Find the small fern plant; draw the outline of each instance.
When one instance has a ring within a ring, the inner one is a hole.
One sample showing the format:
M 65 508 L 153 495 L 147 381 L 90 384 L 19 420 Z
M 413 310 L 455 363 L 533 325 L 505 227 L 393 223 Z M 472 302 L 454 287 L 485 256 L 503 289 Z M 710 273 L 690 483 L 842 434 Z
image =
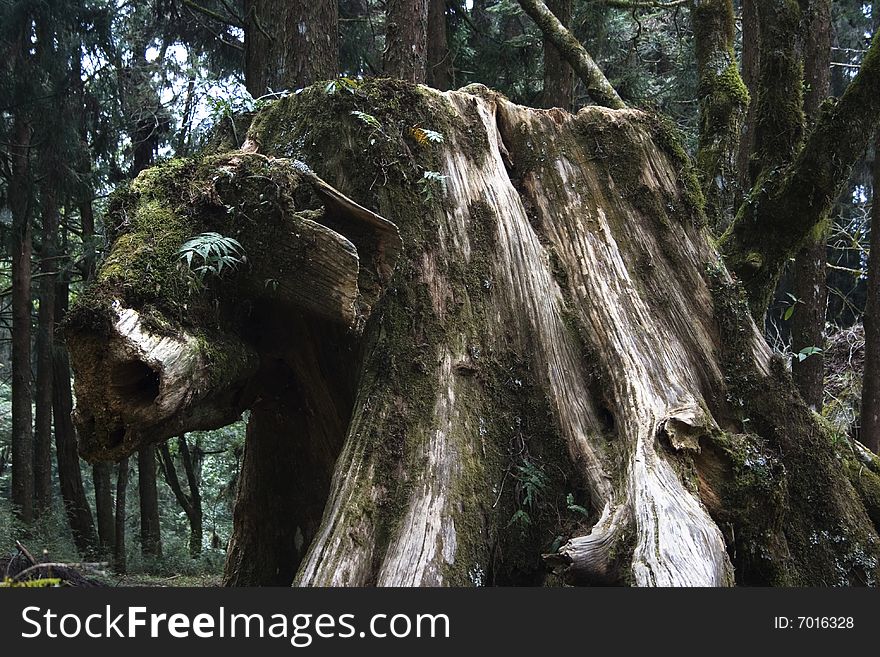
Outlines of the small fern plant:
M 234 270 L 246 260 L 244 249 L 238 241 L 215 232 L 206 232 L 191 238 L 182 245 L 178 251 L 181 262 L 194 275 L 199 286 L 203 285 L 206 277 L 210 275 L 220 277 L 226 270 Z

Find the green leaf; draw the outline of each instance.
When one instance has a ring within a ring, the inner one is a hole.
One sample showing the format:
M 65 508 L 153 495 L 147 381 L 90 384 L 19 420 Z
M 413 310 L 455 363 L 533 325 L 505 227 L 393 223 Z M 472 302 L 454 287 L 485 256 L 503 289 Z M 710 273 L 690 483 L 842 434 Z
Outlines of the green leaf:
M 802 362 L 811 356 L 821 353 L 823 349 L 813 346 L 809 346 L 811 347 L 806 347 L 797 353 L 798 361 Z
M 794 312 L 795 307 L 796 306 L 792 305 L 787 308 L 786 309 L 783 315 L 783 320 L 789 320 L 792 316 Z
M 360 111 L 355 110 L 350 112 L 351 114 L 367 125 L 377 130 L 382 131 L 382 125 L 374 116 Z

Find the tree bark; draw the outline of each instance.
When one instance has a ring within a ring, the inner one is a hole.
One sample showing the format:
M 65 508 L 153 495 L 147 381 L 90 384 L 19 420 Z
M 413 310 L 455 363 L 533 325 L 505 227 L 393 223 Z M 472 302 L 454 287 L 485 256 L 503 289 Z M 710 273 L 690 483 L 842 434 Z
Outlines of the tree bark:
M 61 495 L 66 515 L 77 550 L 81 555 L 90 558 L 100 554 L 98 537 L 87 497 L 84 489 L 77 450 L 76 434 L 71 417 L 73 409 L 73 400 L 70 381 L 71 377 L 68 353 L 63 346 L 56 344 L 53 348 L 53 412 L 55 428 L 55 446 Z M 61 322 L 67 309 L 69 288 L 67 281 L 59 281 L 56 290 L 57 321 Z
M 141 534 L 140 533 L 141 550 L 144 557 L 159 560 L 162 556 L 162 547 L 156 475 L 156 460 L 155 447 L 151 445 L 138 450 L 138 484 Z
M 318 80 L 336 78 L 338 71 L 338 5 L 334 0 L 246 0 L 245 5 L 246 16 L 245 39 L 245 77 L 247 89 L 255 99 L 272 91 L 295 90 Z
M 696 43 L 696 57 L 699 80 L 700 118 L 699 145 L 697 156 L 697 169 L 701 178 L 701 185 L 706 204 L 706 212 L 710 224 L 717 234 L 722 234 L 730 224 L 736 209 L 735 204 L 739 196 L 736 162 L 743 125 L 749 105 L 749 92 L 740 76 L 734 52 L 735 32 L 733 0 L 697 0 L 693 5 L 691 13 Z
M 792 362 L 792 372 L 795 383 L 808 406 L 820 413 L 823 405 L 825 361 L 824 355 L 825 337 L 825 318 L 827 302 L 826 255 L 830 207 L 819 221 L 813 235 L 807 238 L 795 257 L 793 271 L 794 295 L 799 301 L 792 316 L 792 350 L 795 355 Z M 807 121 L 816 121 L 821 104 L 829 96 L 831 63 L 831 0 L 812 0 L 806 24 L 805 67 L 804 73 L 807 89 L 804 96 L 804 108 Z M 797 355 L 812 347 L 823 350 L 803 358 Z
M 540 29 L 545 39 L 554 45 L 562 58 L 568 62 L 583 82 L 592 100 L 598 104 L 614 109 L 624 109 L 626 105 L 583 46 L 565 27 L 541 0 L 518 0 L 521 7 L 532 19 Z
M 416 83 L 425 83 L 427 78 L 427 69 L 428 21 L 430 0 L 388 0 L 386 7 L 386 46 L 384 64 L 385 75 Z
M 117 466 L 117 476 L 115 502 L 114 541 L 114 552 L 113 567 L 116 572 L 122 574 L 127 572 L 126 524 L 127 509 L 126 503 L 129 474 L 129 459 L 127 457 L 120 460 Z
M 478 85 L 445 94 L 391 80 L 363 82 L 357 94 L 329 94 L 320 84 L 265 108 L 251 126 L 248 141 L 274 168 L 293 155 L 307 160 L 325 180 L 400 228 L 400 256 L 383 260 L 391 276 L 370 278 L 362 269 L 357 281 L 374 280 L 369 316 L 351 332 L 346 318 L 323 319 L 301 306 L 297 317 L 274 295 L 259 296 L 244 271 L 207 294 L 209 303 L 231 311 L 252 300 L 246 323 L 220 314 L 221 331 L 238 336 L 259 354 L 260 369 L 249 374 L 259 389 L 246 403 L 252 410 L 225 581 L 233 584 L 374 585 L 542 584 L 547 576 L 539 556 L 566 582 L 684 585 L 867 583 L 880 578 L 880 538 L 871 519 L 878 509 L 864 485 L 880 485 L 878 473 L 834 440 L 798 396 L 784 364 L 773 357 L 748 311 L 743 290 L 727 273 L 701 219 L 698 184 L 681 147 L 662 122 L 642 112 L 591 107 L 575 115 L 520 107 Z M 238 152 L 201 164 L 207 177 L 165 167 L 150 171 L 122 207 L 129 220 L 171 197 L 181 204 L 165 218 L 169 227 L 183 214 L 222 234 L 237 235 L 218 208 L 233 204 L 235 220 L 271 225 L 276 208 L 228 202 L 247 195 L 250 176 L 229 169 Z M 112 349 L 114 334 L 97 332 L 86 320 L 107 307 L 82 304 L 70 344 L 92 340 Z M 180 330 L 172 307 L 156 295 L 120 298 L 133 312 L 159 308 L 162 332 Z M 107 293 L 114 252 L 145 238 L 131 224 L 118 237 L 99 277 Z M 444 142 L 422 145 L 411 126 L 428 126 L 444 135 Z M 355 110 L 371 114 L 383 128 L 372 135 L 350 117 Z M 292 215 L 312 203 L 290 177 Z M 93 416 L 97 435 L 107 418 L 83 395 L 81 414 Z M 185 407 L 165 428 L 190 425 L 197 409 Z M 169 436 L 158 431 L 123 445 L 123 452 Z M 244 246 L 256 270 L 264 256 L 253 241 Z M 77 390 L 95 385 L 86 368 L 77 369 Z M 186 322 L 208 323 L 193 310 L 201 301 L 194 296 Z M 369 262 L 363 240 L 353 247 L 360 263 Z M 132 284 L 144 274 L 134 268 L 125 280 Z
M 351 380 L 343 374 L 349 366 L 334 347 L 347 344 L 344 336 L 331 338 L 337 331 L 319 324 L 279 324 L 262 317 L 259 324 L 267 327 L 263 339 L 275 351 L 291 336 L 296 349 L 279 349 L 260 375 L 263 390 L 251 410 L 243 462 L 235 500 L 233 533 L 229 546 L 224 578 L 224 585 L 270 585 L 289 586 L 318 529 L 330 488 L 330 481 L 351 411 Z M 321 335 L 330 338 L 322 345 Z
M 447 40 L 447 9 L 446 0 L 429 0 L 429 8 L 427 22 L 427 72 L 426 81 L 429 86 L 442 90 L 451 89 L 453 76 L 452 59 Z
M 544 78 L 541 105 L 547 108 L 558 107 L 567 110 L 572 110 L 574 87 L 573 70 L 556 46 L 545 36 L 543 42 Z M 552 0 L 546 4 L 549 10 L 567 29 L 570 24 L 572 16 L 572 0 Z
M 13 133 L 15 143 L 9 146 L 12 153 L 13 175 L 9 190 L 9 198 L 12 215 L 11 238 L 12 262 L 12 399 L 12 505 L 16 517 L 26 525 L 34 521 L 34 463 L 32 409 L 33 392 L 31 364 L 31 226 L 32 180 L 30 168 L 30 125 L 20 117 L 16 117 Z

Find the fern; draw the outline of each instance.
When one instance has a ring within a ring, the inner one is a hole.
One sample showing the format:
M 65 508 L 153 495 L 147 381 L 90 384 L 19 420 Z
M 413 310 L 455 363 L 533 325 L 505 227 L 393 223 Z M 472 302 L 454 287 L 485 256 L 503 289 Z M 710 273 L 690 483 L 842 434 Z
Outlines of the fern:
M 418 144 L 422 146 L 428 146 L 431 144 L 438 144 L 444 142 L 444 137 L 440 132 L 420 127 L 414 127 L 410 129 L 410 133 Z
M 237 240 L 219 234 L 215 232 L 206 232 L 190 239 L 181 246 L 178 252 L 181 261 L 185 263 L 188 269 L 196 274 L 201 283 L 208 274 L 219 276 L 227 269 L 235 269 L 246 260 L 243 248 Z
M 383 133 L 383 129 L 381 123 L 372 115 L 356 110 L 350 113 L 357 118 L 362 122 L 368 126 Z
M 420 181 L 422 188 L 422 194 L 427 202 L 434 200 L 434 187 L 439 186 L 444 196 L 447 191 L 447 187 L 446 182 L 447 176 L 435 171 L 424 171 L 423 177 Z
M 325 92 L 329 95 L 334 95 L 337 91 L 344 90 L 354 94 L 356 93 L 359 86 L 359 82 L 353 78 L 343 77 L 338 79 L 329 81 L 325 88 Z

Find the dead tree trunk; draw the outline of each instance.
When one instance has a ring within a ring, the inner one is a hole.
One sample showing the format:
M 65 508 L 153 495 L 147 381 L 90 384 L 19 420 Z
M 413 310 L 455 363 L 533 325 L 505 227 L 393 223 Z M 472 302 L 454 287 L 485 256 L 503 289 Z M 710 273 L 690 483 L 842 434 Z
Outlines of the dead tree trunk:
M 393 81 L 365 82 L 352 94 L 329 94 L 320 84 L 270 105 L 253 120 L 245 148 L 192 163 L 171 163 L 145 172 L 111 204 L 117 238 L 94 286 L 71 312 L 66 331 L 75 369 L 82 454 L 89 458 L 116 458 L 186 430 L 218 426 L 252 408 L 226 575 L 228 584 L 366 585 L 541 584 L 549 571 L 569 582 L 683 585 L 874 583 L 880 573 L 876 499 L 880 467 L 862 450 L 835 443 L 796 393 L 785 364 L 772 356 L 708 235 L 698 182 L 676 138 L 662 121 L 636 110 L 590 107 L 574 115 L 519 107 L 477 85 L 446 94 Z M 177 252 L 184 240 L 209 230 L 240 240 L 248 262 L 194 288 Z M 352 112 L 367 113 L 377 122 L 367 130 Z

